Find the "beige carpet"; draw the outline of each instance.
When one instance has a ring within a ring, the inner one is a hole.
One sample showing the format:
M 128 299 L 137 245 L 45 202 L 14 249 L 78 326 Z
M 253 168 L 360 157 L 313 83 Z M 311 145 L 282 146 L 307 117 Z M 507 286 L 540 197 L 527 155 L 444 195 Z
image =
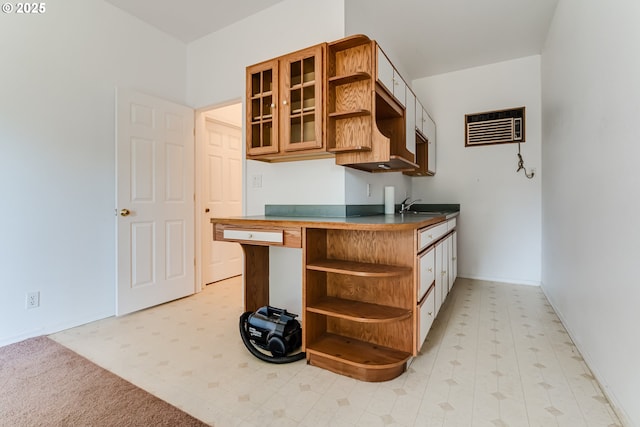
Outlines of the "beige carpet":
M 45 336 L 27 340 L 0 348 L 0 426 L 196 426 L 207 425 L 175 407 L 102 368 Z

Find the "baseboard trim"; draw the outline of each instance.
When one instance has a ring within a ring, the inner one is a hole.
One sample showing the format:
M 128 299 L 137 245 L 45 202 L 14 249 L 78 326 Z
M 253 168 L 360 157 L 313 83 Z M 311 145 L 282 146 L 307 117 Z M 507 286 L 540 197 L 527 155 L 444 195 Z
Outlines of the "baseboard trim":
M 536 286 L 541 286 L 541 282 L 537 281 L 532 281 L 520 279 L 510 279 L 490 277 L 481 276 L 465 275 L 458 275 L 459 278 L 492 282 L 497 282 L 502 283 L 519 285 Z

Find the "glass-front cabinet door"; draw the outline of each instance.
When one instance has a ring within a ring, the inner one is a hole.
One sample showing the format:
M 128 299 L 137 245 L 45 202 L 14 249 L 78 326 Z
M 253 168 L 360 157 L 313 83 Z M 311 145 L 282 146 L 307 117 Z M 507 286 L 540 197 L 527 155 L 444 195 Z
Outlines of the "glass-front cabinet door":
M 324 46 L 320 45 L 291 54 L 281 58 L 282 85 L 280 89 L 280 94 L 282 129 L 282 142 L 281 149 L 285 151 L 308 150 L 306 149 L 322 148 L 323 140 L 323 129 L 322 122 L 323 118 L 322 87 L 323 77 L 322 50 Z
M 247 101 L 246 106 L 247 136 L 247 155 L 275 154 L 279 152 L 278 139 L 279 134 L 278 93 L 279 83 L 278 70 L 278 59 L 257 64 L 247 68 Z

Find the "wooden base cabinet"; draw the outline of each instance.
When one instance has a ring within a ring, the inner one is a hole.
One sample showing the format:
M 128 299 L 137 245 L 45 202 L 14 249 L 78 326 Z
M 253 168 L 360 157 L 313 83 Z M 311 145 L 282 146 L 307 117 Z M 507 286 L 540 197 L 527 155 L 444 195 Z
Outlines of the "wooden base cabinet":
M 413 331 L 413 312 L 415 305 L 415 291 L 413 279 L 414 234 L 411 230 L 394 232 L 377 231 L 306 229 L 305 275 L 303 296 L 305 311 L 303 319 L 304 347 L 310 364 L 365 381 L 385 381 L 396 377 L 406 370 L 406 362 L 414 354 L 414 341 L 409 331 Z

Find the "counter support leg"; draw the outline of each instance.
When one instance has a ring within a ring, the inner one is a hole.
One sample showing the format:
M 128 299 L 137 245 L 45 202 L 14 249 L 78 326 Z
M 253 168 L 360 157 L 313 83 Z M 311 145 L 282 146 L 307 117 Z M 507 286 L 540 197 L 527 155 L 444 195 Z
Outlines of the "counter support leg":
M 242 246 L 244 253 L 244 295 L 245 311 L 255 311 L 259 308 L 268 305 L 269 301 L 269 246 L 248 245 L 244 244 Z

